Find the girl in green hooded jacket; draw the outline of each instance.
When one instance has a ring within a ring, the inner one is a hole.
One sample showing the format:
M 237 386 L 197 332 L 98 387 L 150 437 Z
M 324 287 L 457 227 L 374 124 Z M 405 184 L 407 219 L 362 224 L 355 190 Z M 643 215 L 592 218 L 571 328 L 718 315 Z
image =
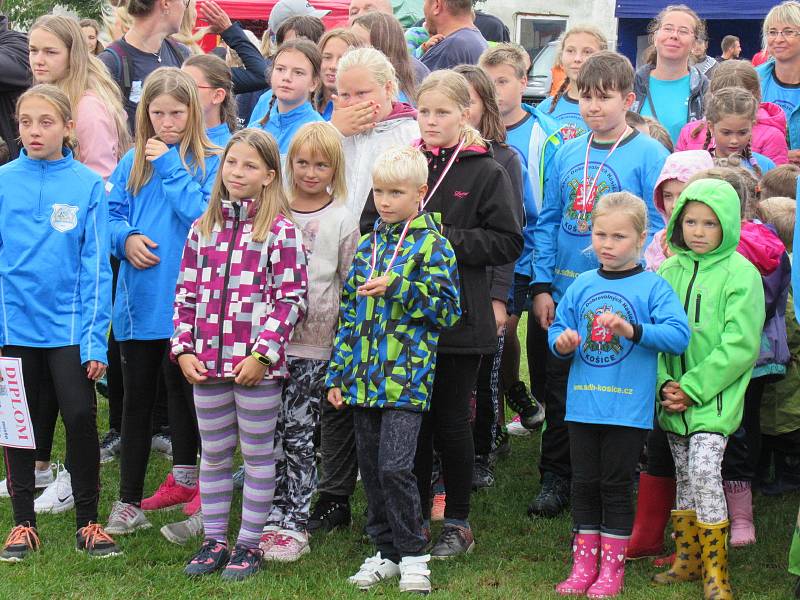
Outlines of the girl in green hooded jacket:
M 676 509 L 672 514 L 677 551 L 672 569 L 654 576 L 654 581 L 664 584 L 704 578 L 704 597 L 724 600 L 733 597 L 728 574 L 727 545 L 729 522 L 721 474 L 721 465 L 728 436 L 738 428 L 742 418 L 745 393 L 759 350 L 764 317 L 764 294 L 760 276 L 756 268 L 736 250 L 740 237 L 741 215 L 739 198 L 732 185 L 720 180 L 702 179 L 689 184 L 680 196 L 667 228 L 667 239 L 674 256 L 663 263 L 659 271 L 678 294 L 686 311 L 692 333 L 687 350 L 680 356 L 659 354 L 658 391 L 658 416 L 660 425 L 667 434 L 676 469 L 677 490 Z

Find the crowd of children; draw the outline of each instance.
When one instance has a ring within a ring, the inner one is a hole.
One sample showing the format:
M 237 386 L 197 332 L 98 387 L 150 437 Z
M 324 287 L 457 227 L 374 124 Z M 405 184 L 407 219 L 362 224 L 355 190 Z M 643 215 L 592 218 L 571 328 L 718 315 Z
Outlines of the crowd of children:
M 355 20 L 354 31 L 332 30 L 313 42 L 295 33 L 271 56 L 270 86 L 240 130 L 232 67 L 211 53 L 152 70 L 138 90 L 132 136 L 114 79 L 84 41 L 79 23 L 63 16 L 42 16 L 30 30 L 30 57 L 35 83 L 15 104 L 21 155 L 0 169 L 0 344 L 3 356 L 20 358 L 39 449 L 5 448 L 6 487 L 15 519 L 0 560 L 17 563 L 41 547 L 36 513 L 75 509 L 77 549 L 97 558 L 123 553 L 117 537 L 152 527 L 146 512 L 181 507 L 190 519 L 161 528 L 171 542 L 202 538 L 184 573 L 240 581 L 256 573 L 264 560 L 294 562 L 312 550 L 312 534 L 351 524 L 350 500 L 360 475 L 367 501 L 365 532 L 376 549 L 347 581 L 364 591 L 397 576 L 401 592 L 431 592 L 431 562 L 472 552 L 471 491 L 494 484 L 495 458 L 507 441 L 505 403 L 519 414 L 510 427 L 526 434 L 541 427 L 540 484 L 528 515 L 547 518 L 572 508 L 572 567 L 556 593 L 606 599 L 622 593 L 626 560 L 664 555 L 664 530 L 671 519 L 676 549 L 652 579 L 657 584 L 702 580 L 705 599 L 733 598 L 727 548 L 754 544 L 753 489 L 772 495 L 800 489 L 796 304 L 791 299 L 797 187 L 796 84 L 782 84 L 790 58 L 776 49 L 774 62 L 759 68 L 732 59 L 714 68 L 710 82 L 686 61 L 690 39 L 704 36 L 700 17 L 683 5 L 665 8 L 654 22 L 655 63 L 638 72 L 593 26 L 573 26 L 562 35 L 558 54 L 566 76 L 554 95 L 535 108 L 521 102 L 527 75 L 525 50 L 507 42 L 487 49 L 476 64 L 416 74 L 397 24 L 369 13 Z M 116 426 L 120 481 L 105 527 L 99 515 L 100 465 L 116 453 L 98 441 L 95 384 L 107 370 L 121 390 Z M 173 468 L 149 498 L 144 488 L 159 398 L 166 398 Z M 790 0 L 774 8 L 764 21 L 764 39 L 796 42 L 800 3 Z M 66 431 L 66 464 L 52 481 L 50 448 L 59 411 Z M 526 311 L 529 388 L 521 381 L 518 324 Z M 234 544 L 227 543 L 234 488 L 242 487 L 241 524 Z M 790 553 L 790 571 L 800 576 L 800 527 Z M 69 502 L 33 492 L 50 484 L 68 492 Z M 432 520 L 444 521 L 437 539 L 430 538 Z M 244 464 L 233 468 L 237 444 Z

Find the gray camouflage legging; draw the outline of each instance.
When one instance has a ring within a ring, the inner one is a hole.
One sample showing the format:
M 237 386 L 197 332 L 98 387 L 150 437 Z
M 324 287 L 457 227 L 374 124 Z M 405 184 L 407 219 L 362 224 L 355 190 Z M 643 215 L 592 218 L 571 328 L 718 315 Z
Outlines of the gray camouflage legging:
M 266 525 L 305 533 L 309 515 L 311 498 L 317 486 L 317 473 L 315 461 L 314 432 L 320 417 L 320 404 L 326 394 L 324 384 L 328 361 L 287 356 L 288 377 L 284 383 L 282 399 L 275 435 L 275 447 L 276 473 L 274 501 Z
M 686 438 L 667 431 L 667 436 L 676 471 L 676 509 L 681 510 L 695 510 L 699 521 L 706 524 L 717 524 L 728 519 L 727 505 L 722 482 L 721 467 L 728 437 L 714 433 L 696 433 Z

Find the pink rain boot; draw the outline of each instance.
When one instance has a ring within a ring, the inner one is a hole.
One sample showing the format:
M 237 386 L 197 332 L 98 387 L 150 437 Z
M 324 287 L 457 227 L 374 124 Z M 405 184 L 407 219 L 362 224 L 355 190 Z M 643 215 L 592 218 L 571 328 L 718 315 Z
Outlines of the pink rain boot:
M 625 559 L 629 538 L 602 534 L 601 539 L 601 550 L 600 573 L 596 580 L 589 588 L 586 593 L 588 598 L 608 598 L 616 596 L 621 592 L 624 579 Z
M 568 578 L 556 586 L 556 592 L 562 595 L 582 595 L 594 583 L 598 573 L 598 560 L 600 537 L 598 530 L 579 530 L 574 537 L 572 546 L 573 556 L 573 563 L 572 570 Z
M 756 543 L 756 534 L 753 519 L 753 511 L 751 483 L 746 481 L 723 481 L 731 526 L 730 527 L 730 546 L 739 547 L 750 545 Z

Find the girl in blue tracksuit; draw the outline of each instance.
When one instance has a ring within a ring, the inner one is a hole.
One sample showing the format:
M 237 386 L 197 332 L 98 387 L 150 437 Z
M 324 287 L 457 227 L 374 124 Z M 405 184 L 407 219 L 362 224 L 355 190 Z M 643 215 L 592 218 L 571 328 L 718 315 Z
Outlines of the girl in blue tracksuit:
M 303 37 L 284 42 L 279 48 L 274 58 L 271 79 L 271 90 L 261 97 L 252 112 L 248 127 L 259 127 L 271 134 L 277 141 L 282 158 L 284 162 L 291 141 L 298 130 L 306 123 L 324 120 L 311 103 L 311 96 L 321 83 L 321 55 L 316 45 Z
M 119 552 L 114 542 L 96 522 L 99 494 L 99 446 L 96 424 L 96 401 L 93 382 L 104 374 L 107 363 L 107 334 L 111 311 L 111 272 L 108 257 L 107 209 L 101 177 L 74 159 L 69 143 L 73 127 L 69 98 L 53 85 L 37 85 L 21 95 L 16 107 L 23 150 L 18 158 L 0 168 L 0 341 L 3 356 L 22 359 L 22 374 L 3 368 L 1 373 L 10 391 L 22 375 L 31 416 L 36 414 L 43 380 L 52 380 L 67 435 L 67 451 L 76 508 L 77 548 L 91 556 L 110 555 Z M 40 546 L 34 508 L 34 474 L 35 450 L 6 446 L 4 456 L 15 525 L 0 554 L 1 561 L 18 562 Z
M 212 54 L 202 54 L 190 57 L 183 64 L 181 69 L 192 77 L 196 83 L 206 129 L 206 134 L 212 143 L 221 148 L 225 147 L 238 126 L 237 103 L 233 94 L 233 85 L 231 68 L 220 58 Z
M 218 150 L 206 136 L 197 86 L 190 76 L 176 68 L 159 68 L 146 80 L 138 109 L 135 147 L 125 155 L 108 182 L 112 252 L 121 262 L 113 314 L 113 327 L 122 355 L 124 391 L 121 452 L 120 500 L 114 504 L 108 525 L 110 531 L 123 534 L 151 526 L 142 511 L 166 508 L 190 502 L 197 490 L 196 460 L 199 441 L 191 386 L 183 379 L 177 366 L 167 360 L 169 339 L 173 331 L 172 308 L 183 246 L 192 222 L 204 212 L 219 164 Z M 142 501 L 144 479 L 148 462 L 151 440 L 151 422 L 157 382 L 162 367 L 168 390 L 169 416 L 173 445 L 173 470 L 153 496 Z

